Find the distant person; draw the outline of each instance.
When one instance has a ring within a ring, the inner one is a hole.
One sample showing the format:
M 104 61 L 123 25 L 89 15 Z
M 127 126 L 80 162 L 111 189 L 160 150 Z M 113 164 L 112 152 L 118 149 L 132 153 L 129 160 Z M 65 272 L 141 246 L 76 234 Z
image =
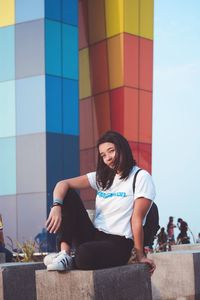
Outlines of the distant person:
M 169 245 L 169 250 L 171 250 L 171 244 L 172 246 L 175 242 L 174 231 L 174 228 L 177 226 L 172 222 L 174 222 L 174 218 L 171 216 L 170 215 L 169 220 L 167 226 L 167 230 Z
M 196 243 L 200 243 L 200 234 L 199 232 L 198 237 L 196 241 Z
M 178 234 L 177 240 L 178 244 L 188 244 L 190 243 L 190 239 L 188 235 L 187 234 L 188 229 L 188 225 L 182 218 L 178 218 L 177 225 L 177 226 L 180 231 L 179 236 Z
M 157 242 L 159 246 L 159 251 L 166 251 L 167 249 L 167 244 L 168 236 L 166 232 L 165 233 L 165 229 L 163 226 L 160 230 L 160 231 L 157 236 Z
M 5 248 L 4 238 L 3 231 L 3 224 L 2 217 L 0 214 L 0 253 L 4 253 L 5 254 L 5 258 L 6 262 L 12 262 L 13 255 L 12 254 L 7 248 Z

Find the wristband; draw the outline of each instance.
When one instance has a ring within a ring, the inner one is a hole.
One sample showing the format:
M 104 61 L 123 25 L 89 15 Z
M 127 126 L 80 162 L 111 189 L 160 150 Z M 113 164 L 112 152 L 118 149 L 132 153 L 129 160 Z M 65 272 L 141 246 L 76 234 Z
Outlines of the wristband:
M 62 204 L 56 203 L 55 203 L 50 207 L 52 208 L 56 206 L 58 206 L 62 207 Z
M 59 199 L 54 199 L 53 201 L 53 205 L 56 203 L 60 204 L 58 205 L 63 205 L 63 200 Z

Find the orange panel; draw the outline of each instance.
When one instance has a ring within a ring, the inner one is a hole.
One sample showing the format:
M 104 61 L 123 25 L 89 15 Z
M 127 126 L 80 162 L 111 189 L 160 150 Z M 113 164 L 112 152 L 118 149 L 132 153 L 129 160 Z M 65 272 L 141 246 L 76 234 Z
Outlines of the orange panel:
M 111 128 L 110 113 L 110 107 L 109 92 L 105 93 L 94 96 L 93 110 L 94 112 L 94 118 L 93 118 L 96 125 L 94 128 L 96 129 L 96 131 L 94 135 L 96 141 L 104 132 L 105 132 Z
M 89 32 L 89 43 L 92 44 L 105 39 L 106 38 L 105 19 L 105 15 L 104 0 L 88 0 L 88 12 Z
M 139 78 L 139 37 L 132 35 L 128 34 L 124 34 L 124 81 L 126 86 L 138 88 Z
M 80 0 L 78 1 L 79 5 L 79 15 L 78 19 L 79 23 L 78 25 L 79 33 L 79 49 L 81 49 L 87 47 L 88 47 L 88 22 L 87 5 L 87 0 Z
M 137 89 L 129 88 L 125 88 L 124 99 L 124 134 L 127 139 L 133 141 L 138 142 L 139 136 L 139 132 L 138 113 L 138 104 L 139 100 L 138 99 L 138 91 Z
M 111 121 L 111 129 L 119 132 L 122 134 L 124 134 L 124 88 L 119 88 L 111 91 L 110 92 L 110 103 Z
M 107 57 L 107 53 L 106 40 L 102 42 L 101 42 L 90 47 L 90 61 L 91 69 L 92 87 L 93 95 L 104 91 L 108 90 L 109 86 L 108 81 L 108 74 Z
M 139 165 L 140 167 L 145 169 L 146 170 L 150 173 L 151 173 L 152 154 L 152 151 L 151 144 L 139 143 Z
M 94 135 L 93 123 L 92 108 L 92 98 L 88 98 L 80 101 L 80 149 L 85 149 L 90 148 L 95 146 Z
M 143 38 L 140 38 L 140 43 L 139 47 L 140 51 L 139 56 L 139 84 L 140 88 L 145 90 L 152 91 L 153 70 L 153 42 L 154 41 Z
M 107 41 L 108 49 L 108 59 L 109 73 L 109 77 L 110 89 L 113 89 L 122 86 L 124 82 L 124 50 L 123 48 L 124 44 L 123 39 L 124 41 L 124 34 L 121 34 L 109 39 Z
M 139 141 L 145 143 L 152 143 L 152 94 L 151 92 L 141 91 L 139 93 Z

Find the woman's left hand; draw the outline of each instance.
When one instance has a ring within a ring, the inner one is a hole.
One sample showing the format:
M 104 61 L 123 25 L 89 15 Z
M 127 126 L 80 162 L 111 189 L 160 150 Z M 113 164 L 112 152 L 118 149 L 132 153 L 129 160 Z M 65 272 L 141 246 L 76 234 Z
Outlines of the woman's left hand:
M 150 268 L 150 270 L 149 270 L 151 274 L 152 275 L 156 268 L 156 266 L 153 260 L 148 258 L 144 256 L 142 258 L 138 260 L 139 263 L 143 263 L 147 264 Z

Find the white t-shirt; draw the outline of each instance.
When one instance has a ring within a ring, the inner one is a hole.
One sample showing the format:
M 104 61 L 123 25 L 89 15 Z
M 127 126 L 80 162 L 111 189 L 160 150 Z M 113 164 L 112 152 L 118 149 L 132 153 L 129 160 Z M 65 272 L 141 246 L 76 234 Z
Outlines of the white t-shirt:
M 92 172 L 87 174 L 88 179 L 91 187 L 97 191 L 96 200 L 96 212 L 94 222 L 94 226 L 101 231 L 111 234 L 115 234 L 117 235 L 124 236 L 127 238 L 132 238 L 131 222 L 130 221 L 133 211 L 133 206 L 134 200 L 140 197 L 144 197 L 149 199 L 153 201 L 155 197 L 155 187 L 151 175 L 147 171 L 143 170 L 140 171 L 137 176 L 135 188 L 135 193 L 133 196 L 133 182 L 134 176 L 136 172 L 139 169 L 136 165 L 132 170 L 127 180 L 120 179 L 120 175 L 116 174 L 112 185 L 109 189 L 105 190 L 98 189 L 96 182 L 96 172 Z M 143 224 L 145 224 L 145 217 Z

